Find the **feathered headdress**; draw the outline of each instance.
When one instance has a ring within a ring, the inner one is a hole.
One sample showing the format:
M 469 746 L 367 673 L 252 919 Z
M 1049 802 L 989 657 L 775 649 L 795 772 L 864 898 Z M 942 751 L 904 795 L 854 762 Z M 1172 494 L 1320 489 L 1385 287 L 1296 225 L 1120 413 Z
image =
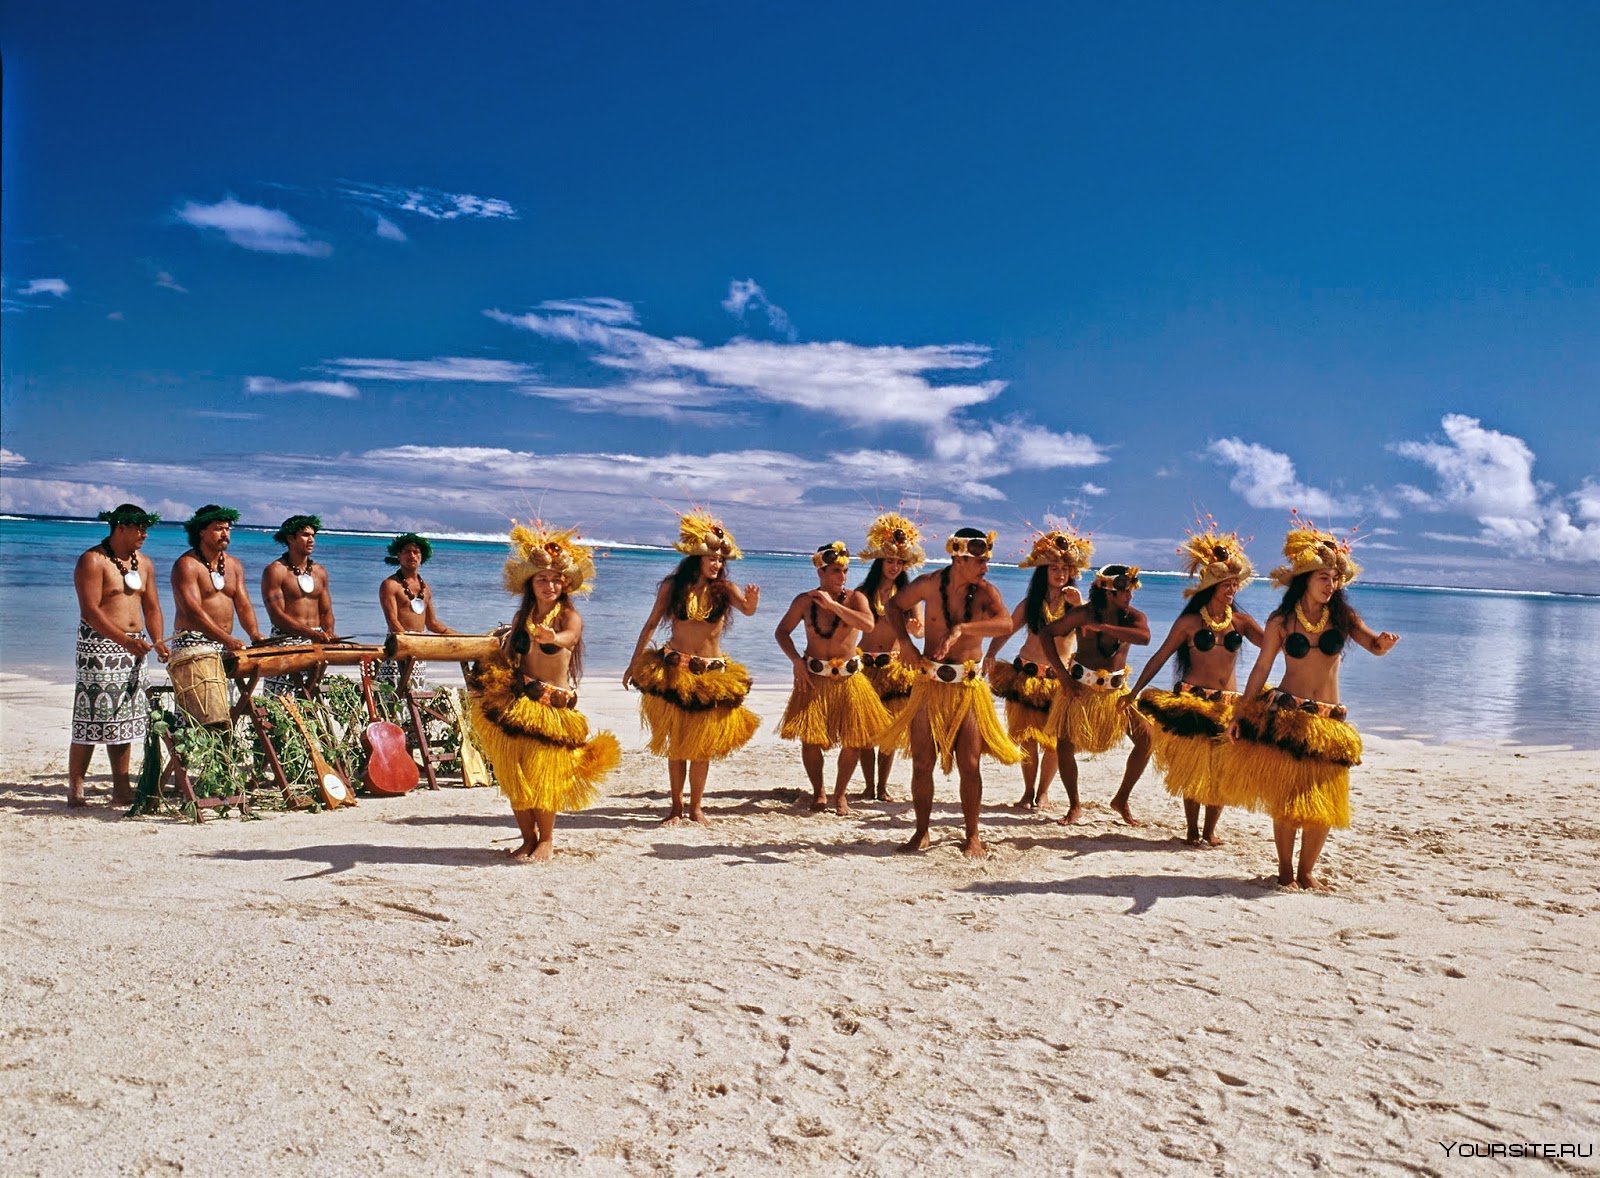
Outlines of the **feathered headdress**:
M 1187 575 L 1200 578 L 1196 585 L 1182 591 L 1185 598 L 1192 597 L 1212 586 L 1230 580 L 1237 580 L 1241 588 L 1254 576 L 1254 569 L 1236 532 L 1220 533 L 1215 522 L 1207 516 L 1205 530 L 1199 533 L 1191 532 L 1186 543 L 1176 550 L 1184 559 Z
M 866 560 L 888 559 L 898 561 L 912 568 L 925 562 L 925 554 L 920 544 L 920 531 L 911 520 L 897 513 L 887 512 L 878 516 L 868 528 L 865 548 L 858 553 L 859 558 Z
M 742 555 L 731 533 L 724 528 L 722 522 L 703 510 L 680 514 L 680 538 L 674 546 L 680 553 L 693 556 L 719 556 L 726 560 L 739 559 Z
M 1062 565 L 1078 570 L 1090 567 L 1094 546 L 1088 534 L 1079 534 L 1067 528 L 1057 528 L 1035 533 L 1031 540 L 1031 547 L 1018 563 L 1019 568 Z
M 812 558 L 814 566 L 819 570 L 827 566 L 837 565 L 847 569 L 850 563 L 850 554 L 846 545 L 843 541 L 833 541 L 818 548 L 813 554 Z
M 1285 588 L 1299 575 L 1325 569 L 1333 572 L 1340 588 L 1351 584 L 1361 572 L 1361 567 L 1352 559 L 1350 542 L 1318 528 L 1309 520 L 1300 518 L 1294 511 L 1295 522 L 1285 537 L 1283 553 L 1288 563 L 1272 570 L 1270 577 L 1273 584 Z
M 506 590 L 515 595 L 521 595 L 535 574 L 548 571 L 562 574 L 568 594 L 588 593 L 595 571 L 592 549 L 580 544 L 576 529 L 550 530 L 539 520 L 526 525 L 515 523 L 510 532 L 511 554 L 505 562 L 503 579 Z

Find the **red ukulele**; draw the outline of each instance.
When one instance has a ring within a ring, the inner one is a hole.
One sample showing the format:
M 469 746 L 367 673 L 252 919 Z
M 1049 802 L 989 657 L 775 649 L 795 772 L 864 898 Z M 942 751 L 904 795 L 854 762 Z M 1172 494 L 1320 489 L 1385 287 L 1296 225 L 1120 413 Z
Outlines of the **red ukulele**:
M 399 725 L 380 719 L 376 710 L 371 684 L 371 660 L 361 662 L 362 685 L 370 720 L 362 739 L 369 753 L 362 781 L 368 791 L 378 796 L 398 796 L 410 792 L 419 782 L 419 769 L 408 748 L 405 733 Z

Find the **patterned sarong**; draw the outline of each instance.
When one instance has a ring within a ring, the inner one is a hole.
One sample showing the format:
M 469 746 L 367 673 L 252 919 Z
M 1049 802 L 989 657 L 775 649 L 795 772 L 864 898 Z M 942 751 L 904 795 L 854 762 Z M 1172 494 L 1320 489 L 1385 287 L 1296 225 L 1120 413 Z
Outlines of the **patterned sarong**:
M 261 681 L 261 692 L 270 695 L 304 695 L 312 672 L 291 672 L 283 675 L 271 676 Z M 288 634 L 274 625 L 269 635 L 275 644 L 283 646 L 310 646 L 315 645 L 310 640 L 301 636 Z
M 148 727 L 149 707 L 145 694 L 145 657 L 133 655 L 116 643 L 100 635 L 80 620 L 76 646 L 76 678 L 71 735 L 71 743 L 119 745 L 143 741 Z

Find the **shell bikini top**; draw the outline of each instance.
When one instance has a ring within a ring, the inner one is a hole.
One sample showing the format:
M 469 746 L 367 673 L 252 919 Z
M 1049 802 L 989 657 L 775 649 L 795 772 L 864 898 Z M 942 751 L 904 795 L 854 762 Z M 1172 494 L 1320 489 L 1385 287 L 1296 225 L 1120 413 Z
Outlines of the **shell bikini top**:
M 1197 651 L 1206 652 L 1214 648 L 1219 639 L 1218 635 L 1209 628 L 1202 627 L 1192 638 L 1192 645 Z M 1244 640 L 1238 630 L 1230 630 L 1221 640 L 1224 649 L 1229 652 L 1237 652 L 1241 647 Z
M 1319 636 L 1315 645 L 1322 654 L 1331 657 L 1339 656 L 1346 642 L 1345 636 L 1336 630 L 1328 629 Z M 1284 653 L 1291 658 L 1302 658 L 1310 652 L 1313 644 L 1308 636 L 1299 632 L 1293 632 L 1284 640 Z

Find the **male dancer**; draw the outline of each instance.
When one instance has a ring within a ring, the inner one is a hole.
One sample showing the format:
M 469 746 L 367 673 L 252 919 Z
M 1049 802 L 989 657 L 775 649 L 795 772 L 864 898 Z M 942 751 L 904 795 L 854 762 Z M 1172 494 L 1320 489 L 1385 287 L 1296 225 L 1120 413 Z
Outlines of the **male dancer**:
M 286 646 L 329 641 L 335 635 L 333 611 L 327 569 L 311 557 L 322 522 L 316 515 L 294 515 L 284 521 L 272 538 L 286 547 L 285 555 L 265 566 L 261 584 L 264 602 L 272 625 L 271 637 L 285 641 Z M 305 672 L 267 678 L 261 687 L 273 695 L 301 690 L 306 680 Z
M 984 640 L 1010 633 L 1011 620 L 999 591 L 985 579 L 995 534 L 963 527 L 945 542 L 953 562 L 947 568 L 920 576 L 891 599 L 888 612 L 908 661 L 921 667 L 907 706 L 879 741 L 886 744 L 909 726 L 913 763 L 912 790 L 917 829 L 902 849 L 913 853 L 929 847 L 935 756 L 945 774 L 958 767 L 965 836 L 962 851 L 968 858 L 981 859 L 988 853 L 978 834 L 982 795 L 981 756 L 987 754 L 1006 764 L 1019 764 L 1023 755 L 999 723 L 981 666 Z M 906 621 L 919 604 L 926 607 L 924 653 L 916 651 Z
M 170 577 L 176 603 L 174 652 L 205 645 L 219 652 L 241 650 L 247 644 L 233 635 L 236 617 L 252 643 L 259 643 L 263 638 L 245 586 L 243 564 L 226 552 L 231 543 L 231 528 L 240 515 L 237 510 L 212 503 L 199 508 L 184 525 L 190 546 L 173 565 Z
M 775 629 L 775 639 L 795 667 L 793 690 L 779 730 L 780 737 L 801 741 L 803 765 L 813 790 L 811 810 L 818 813 L 828 805 L 823 783 L 824 750 L 840 746 L 833 805 L 840 816 L 851 814 L 846 789 L 863 747 L 872 746 L 891 718 L 865 676 L 856 643 L 861 633 L 872 628 L 875 620 L 865 594 L 844 588 L 851 555 L 842 540 L 819 547 L 813 556 L 820 588 L 796 595 Z M 803 620 L 807 647 L 803 658 L 796 649 L 791 632 Z

